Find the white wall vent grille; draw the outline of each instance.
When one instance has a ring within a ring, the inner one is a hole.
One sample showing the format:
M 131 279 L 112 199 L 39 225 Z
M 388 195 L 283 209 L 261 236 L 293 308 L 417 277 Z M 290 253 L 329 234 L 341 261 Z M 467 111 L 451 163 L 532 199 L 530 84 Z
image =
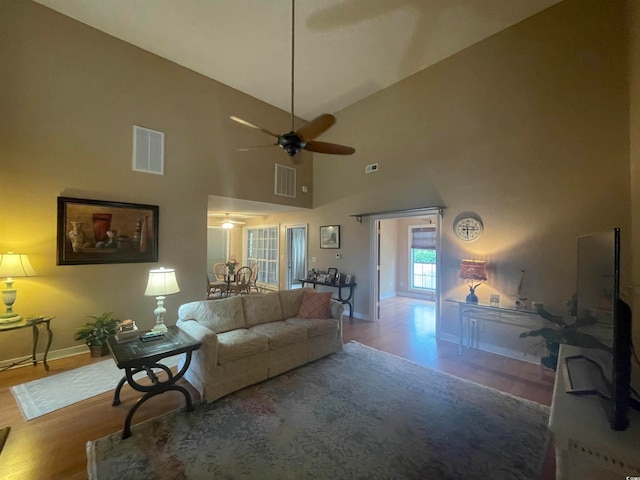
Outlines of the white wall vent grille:
M 133 160 L 132 169 L 135 171 L 164 175 L 164 133 L 146 128 L 133 125 Z
M 275 195 L 284 196 L 294 198 L 296 197 L 296 169 L 279 164 L 276 163 L 275 176 Z

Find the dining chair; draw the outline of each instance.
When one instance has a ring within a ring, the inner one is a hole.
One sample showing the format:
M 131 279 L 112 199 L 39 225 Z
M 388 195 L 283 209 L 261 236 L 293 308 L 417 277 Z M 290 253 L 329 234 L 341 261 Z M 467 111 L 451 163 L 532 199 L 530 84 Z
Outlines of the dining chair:
M 257 279 L 259 268 L 259 264 L 256 262 L 250 266 L 252 273 L 250 281 L 249 290 L 254 289 L 258 293 L 260 292 L 257 286 Z
M 232 293 L 236 295 L 243 294 L 250 294 L 250 283 L 252 272 L 250 267 L 244 266 L 237 270 L 235 274 L 235 283 L 231 283 L 229 287 Z
M 214 298 L 218 293 L 221 297 L 224 294 L 228 293 L 227 290 L 228 284 L 225 280 L 226 268 L 225 264 L 222 262 L 216 262 L 213 266 L 213 275 L 208 274 L 208 283 L 207 298 L 209 299 Z

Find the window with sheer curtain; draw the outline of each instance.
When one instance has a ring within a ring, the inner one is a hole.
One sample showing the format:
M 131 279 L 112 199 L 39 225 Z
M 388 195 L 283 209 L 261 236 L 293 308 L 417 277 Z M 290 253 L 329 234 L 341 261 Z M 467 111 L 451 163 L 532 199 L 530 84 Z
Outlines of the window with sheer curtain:
M 245 228 L 247 235 L 247 253 L 246 257 L 248 266 L 258 262 L 259 267 L 257 283 L 268 285 L 278 288 L 278 273 L 279 269 L 278 264 L 279 253 L 278 234 L 278 226 L 270 226 L 268 227 L 258 227 L 254 228 L 250 227 Z

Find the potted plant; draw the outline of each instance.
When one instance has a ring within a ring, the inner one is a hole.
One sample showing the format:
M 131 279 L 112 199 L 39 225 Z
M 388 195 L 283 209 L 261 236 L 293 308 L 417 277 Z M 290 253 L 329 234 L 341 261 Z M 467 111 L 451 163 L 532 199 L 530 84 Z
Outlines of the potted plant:
M 540 351 L 542 347 L 546 347 L 547 356 L 541 357 L 541 363 L 546 367 L 556 371 L 560 344 L 567 344 L 585 348 L 593 348 L 611 351 L 610 347 L 604 344 L 593 336 L 580 331 L 580 328 L 596 323 L 595 319 L 587 318 L 576 320 L 572 323 L 567 323 L 563 317 L 553 315 L 543 309 L 538 310 L 539 315 L 549 322 L 552 326 L 545 327 L 520 333 L 521 338 L 538 336 L 542 338 L 541 342 L 533 346 L 536 353 Z
M 119 320 L 111 318 L 112 312 L 104 313 L 99 316 L 87 316 L 95 320 L 92 322 L 88 322 L 77 330 L 75 336 L 75 340 L 84 340 L 90 349 L 92 357 L 98 357 L 108 354 L 107 336 L 115 334 Z

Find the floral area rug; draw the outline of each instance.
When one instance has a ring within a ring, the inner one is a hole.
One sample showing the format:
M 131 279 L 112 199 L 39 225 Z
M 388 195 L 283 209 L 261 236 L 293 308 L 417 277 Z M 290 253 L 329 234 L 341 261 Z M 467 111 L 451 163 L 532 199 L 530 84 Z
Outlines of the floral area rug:
M 133 426 L 131 438 L 122 441 L 120 432 L 87 444 L 89 479 L 293 479 L 493 479 L 539 479 L 549 437 L 547 426 L 549 411 L 548 407 L 436 371 L 351 341 L 343 351 L 227 396 L 210 404 L 198 404 L 193 412 L 177 411 Z

